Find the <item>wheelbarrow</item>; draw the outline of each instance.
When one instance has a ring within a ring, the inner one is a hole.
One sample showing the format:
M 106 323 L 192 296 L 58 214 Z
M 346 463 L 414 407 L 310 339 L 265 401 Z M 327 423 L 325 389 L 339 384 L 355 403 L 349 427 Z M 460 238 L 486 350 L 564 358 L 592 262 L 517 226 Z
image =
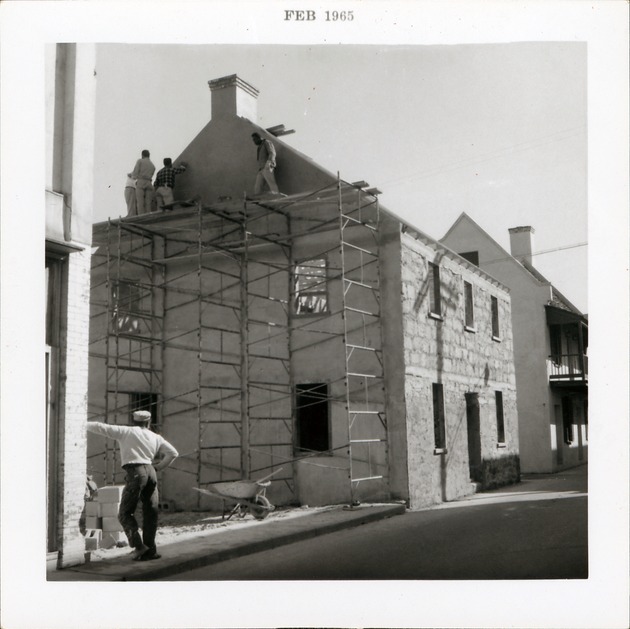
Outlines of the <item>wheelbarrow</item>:
M 223 520 L 228 512 L 227 521 L 233 516 L 244 517 L 248 511 L 258 520 L 264 520 L 275 508 L 265 495 L 266 489 L 271 483 L 270 478 L 282 470 L 282 467 L 272 473 L 258 480 L 249 480 L 227 481 L 210 484 L 207 488 L 192 488 L 201 493 L 224 501 Z M 233 509 L 225 510 L 225 502 L 237 502 Z

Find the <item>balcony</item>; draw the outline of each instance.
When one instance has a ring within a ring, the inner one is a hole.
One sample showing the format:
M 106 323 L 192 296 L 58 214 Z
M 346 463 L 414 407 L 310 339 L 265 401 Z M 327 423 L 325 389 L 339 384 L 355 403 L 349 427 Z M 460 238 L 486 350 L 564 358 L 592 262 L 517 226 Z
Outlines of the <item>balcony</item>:
M 588 384 L 588 356 L 583 354 L 550 355 L 547 360 L 547 369 L 550 384 L 555 384 L 559 385 L 566 384 Z

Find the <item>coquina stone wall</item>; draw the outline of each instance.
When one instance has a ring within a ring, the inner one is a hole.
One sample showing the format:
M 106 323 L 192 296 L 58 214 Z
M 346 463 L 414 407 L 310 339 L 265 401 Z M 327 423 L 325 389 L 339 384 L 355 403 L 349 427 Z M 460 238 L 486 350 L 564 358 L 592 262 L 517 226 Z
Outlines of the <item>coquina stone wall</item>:
M 479 411 L 478 436 L 481 460 L 477 478 L 483 487 L 493 487 L 517 481 L 519 477 L 518 435 L 510 305 L 509 294 L 503 286 L 453 254 L 430 246 L 411 236 L 402 234 L 401 261 L 405 370 L 405 395 L 407 415 L 409 498 L 411 508 L 419 508 L 460 497 L 474 491 L 469 463 L 469 435 L 467 415 L 467 395 L 476 394 Z M 443 385 L 446 445 L 444 449 L 436 449 L 434 430 L 433 383 Z M 430 263 L 439 264 L 441 291 L 441 317 L 430 313 Z M 469 331 L 465 326 L 464 281 L 473 285 L 474 325 Z M 503 395 L 504 441 L 499 440 L 497 425 L 496 391 Z M 498 298 L 500 335 L 493 339 L 491 297 Z

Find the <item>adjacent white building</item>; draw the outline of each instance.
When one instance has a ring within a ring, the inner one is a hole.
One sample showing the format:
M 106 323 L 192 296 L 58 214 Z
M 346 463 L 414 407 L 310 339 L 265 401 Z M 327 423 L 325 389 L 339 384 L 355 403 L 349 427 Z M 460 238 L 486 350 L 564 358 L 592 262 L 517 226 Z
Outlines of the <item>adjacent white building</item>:
M 87 406 L 90 272 L 92 228 L 95 90 L 95 46 L 84 44 L 58 44 L 46 46 L 46 241 L 46 407 L 48 488 L 47 495 L 47 551 L 57 553 L 57 566 L 62 567 L 83 562 L 84 540 L 80 533 L 79 523 L 84 506 L 86 445 L 85 430 Z
M 586 462 L 588 457 L 588 319 L 535 268 L 532 262 L 534 230 L 530 225 L 510 228 L 511 253 L 504 249 L 464 212 L 440 241 L 489 273 L 510 288 L 512 303 L 512 316 L 518 409 L 521 468 L 523 472 L 552 472 Z

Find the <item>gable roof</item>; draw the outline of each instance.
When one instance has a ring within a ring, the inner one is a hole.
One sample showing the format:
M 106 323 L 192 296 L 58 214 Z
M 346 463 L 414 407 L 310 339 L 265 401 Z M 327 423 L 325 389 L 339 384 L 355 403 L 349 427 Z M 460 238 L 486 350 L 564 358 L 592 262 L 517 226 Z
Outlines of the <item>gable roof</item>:
M 458 218 L 453 224 L 442 238 L 444 240 L 455 231 L 458 226 L 463 223 L 467 223 L 478 231 L 496 247 L 504 258 L 512 264 L 516 265 L 531 278 L 542 285 L 551 287 L 552 297 L 548 304 L 574 313 L 579 315 L 584 316 L 579 309 L 568 300 L 543 274 L 526 261 L 520 261 L 507 251 L 466 213 L 462 212 Z

